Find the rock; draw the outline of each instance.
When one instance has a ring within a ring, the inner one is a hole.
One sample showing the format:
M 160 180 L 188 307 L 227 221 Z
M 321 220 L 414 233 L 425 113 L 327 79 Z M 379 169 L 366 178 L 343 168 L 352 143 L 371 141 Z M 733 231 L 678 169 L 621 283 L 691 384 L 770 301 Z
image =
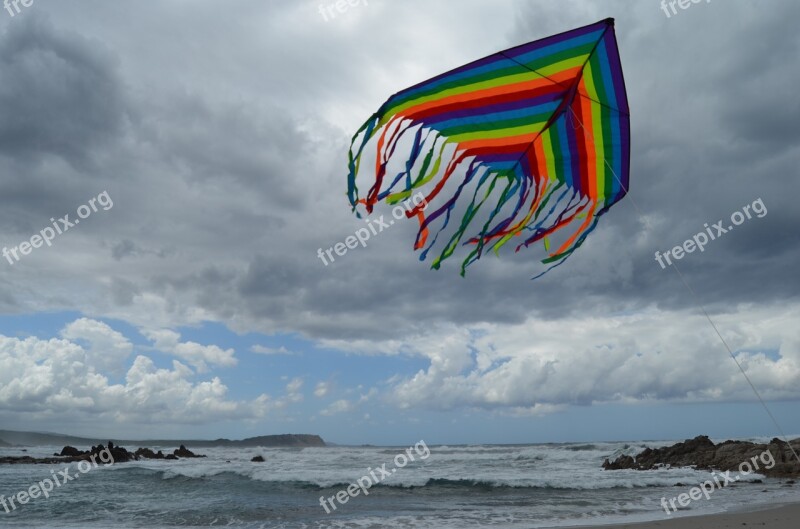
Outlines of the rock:
M 179 458 L 173 454 L 169 454 L 164 458 L 167 460 L 178 460 Z
M 123 462 L 127 462 L 131 460 L 135 460 L 136 458 L 135 454 L 130 453 L 124 447 L 114 446 L 110 441 L 109 443 L 108 450 L 111 454 L 115 463 Z M 99 452 L 102 450 L 98 450 L 98 454 Z
M 692 467 L 702 470 L 711 470 L 754 473 L 762 474 L 771 477 L 788 477 L 800 475 L 800 463 L 793 454 L 792 447 L 796 451 L 800 450 L 800 439 L 787 443 L 775 438 L 767 444 L 758 444 L 740 441 L 727 441 L 716 445 L 706 436 L 699 436 L 671 446 L 655 449 L 647 448 L 635 457 L 624 455 L 620 456 L 613 462 L 606 459 L 602 465 L 605 470 L 619 470 L 623 469 L 650 470 L 668 467 Z M 763 460 L 762 456 L 768 451 L 772 459 Z
M 265 462 L 265 461 L 264 457 L 259 455 L 260 456 L 256 456 L 251 459 L 251 462 Z
M 602 467 L 607 470 L 612 470 L 629 469 L 634 468 L 636 463 L 633 457 L 626 455 L 622 455 L 616 459 L 613 463 L 606 459 L 603 464 Z
M 187 449 L 184 445 L 180 445 L 180 447 L 174 451 L 174 455 L 181 458 L 192 458 L 207 457 L 204 455 L 197 455 Z
M 16 463 L 56 465 L 64 463 L 84 461 L 93 461 L 99 464 L 110 464 L 129 461 L 138 459 L 136 454 L 128 452 L 125 448 L 119 446 L 115 446 L 110 441 L 108 449 L 102 445 L 92 446 L 89 451 L 83 451 L 71 446 L 65 446 L 60 453 L 54 453 L 54 457 L 50 458 L 33 458 L 29 456 L 0 458 L 0 464 L 12 464 Z M 106 463 L 109 453 L 114 460 Z
M 160 450 L 157 454 L 148 448 L 139 448 L 134 454 L 136 458 L 153 459 L 165 459 L 163 454 Z
M 80 456 L 85 454 L 86 452 L 81 451 L 71 446 L 65 446 L 62 450 L 60 454 L 55 455 L 64 456 L 75 457 Z

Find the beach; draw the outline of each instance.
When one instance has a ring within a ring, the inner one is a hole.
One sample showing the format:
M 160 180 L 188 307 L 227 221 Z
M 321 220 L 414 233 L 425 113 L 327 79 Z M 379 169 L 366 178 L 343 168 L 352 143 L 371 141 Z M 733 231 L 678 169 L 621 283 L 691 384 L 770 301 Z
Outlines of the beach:
M 800 503 L 795 503 L 778 507 L 760 510 L 753 512 L 740 512 L 701 516 L 684 517 L 641 523 L 604 526 L 624 529 L 722 529 L 748 527 L 752 526 L 773 529 L 796 529 L 800 518 Z M 595 528 L 599 526 L 590 526 Z

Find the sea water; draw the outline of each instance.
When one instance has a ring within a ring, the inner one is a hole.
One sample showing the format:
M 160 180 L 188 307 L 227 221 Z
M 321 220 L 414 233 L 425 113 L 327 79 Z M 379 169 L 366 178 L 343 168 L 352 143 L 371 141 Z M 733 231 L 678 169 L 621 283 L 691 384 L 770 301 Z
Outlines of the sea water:
M 391 469 L 396 456 L 408 447 L 243 448 L 189 448 L 208 457 L 175 461 L 151 460 L 115 464 L 81 473 L 74 464 L 68 465 L 79 478 L 55 488 L 48 498 L 39 497 L 7 513 L 0 505 L 0 527 L 51 528 L 115 528 L 208 527 L 314 529 L 331 528 L 374 529 L 389 528 L 464 529 L 472 528 L 525 529 L 603 524 L 665 519 L 681 515 L 720 512 L 746 505 L 800 500 L 800 488 L 754 474 L 748 480 L 715 492 L 709 501 L 704 498 L 669 516 L 661 506 L 661 498 L 673 498 L 710 477 L 708 472 L 689 469 L 664 469 L 653 471 L 603 471 L 601 462 L 625 454 L 634 455 L 646 447 L 664 446 L 672 442 L 451 446 L 429 446 L 430 455 L 425 459 L 418 457 L 375 486 L 327 513 L 319 497 L 329 498 L 386 462 Z M 0 494 L 8 498 L 63 469 L 66 465 L 24 465 L 0 465 Z M 60 451 L 61 447 L 30 447 L 25 455 L 17 448 L 0 449 L 0 457 L 26 455 L 44 457 Z M 264 463 L 250 462 L 257 454 L 266 458 Z M 176 447 L 150 447 L 170 451 Z

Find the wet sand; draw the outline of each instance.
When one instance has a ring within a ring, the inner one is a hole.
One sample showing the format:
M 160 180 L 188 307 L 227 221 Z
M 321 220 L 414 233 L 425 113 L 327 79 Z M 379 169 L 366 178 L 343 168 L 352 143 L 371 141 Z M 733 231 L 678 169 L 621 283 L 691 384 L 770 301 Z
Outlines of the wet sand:
M 631 529 L 727 529 L 749 527 L 776 529 L 800 529 L 800 504 L 792 504 L 753 512 L 740 512 L 691 517 L 685 517 L 670 519 L 665 518 L 661 520 L 640 523 L 600 526 L 595 527 Z

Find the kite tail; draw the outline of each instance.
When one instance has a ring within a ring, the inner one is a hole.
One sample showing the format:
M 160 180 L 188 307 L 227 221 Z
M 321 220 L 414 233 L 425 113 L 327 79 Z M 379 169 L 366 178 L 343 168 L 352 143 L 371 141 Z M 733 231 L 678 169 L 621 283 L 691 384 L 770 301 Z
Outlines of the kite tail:
M 360 203 L 364 205 L 368 215 L 379 201 L 395 204 L 408 198 L 417 190 L 424 186 L 429 188 L 421 202 L 406 212 L 408 218 L 417 217 L 419 225 L 413 248 L 421 250 L 420 261 L 426 260 L 430 251 L 436 246 L 442 234 L 451 224 L 453 212 L 469 184 L 477 182 L 460 220 L 431 264 L 431 268 L 439 269 L 443 261 L 451 256 L 460 245 L 472 245 L 471 250 L 461 263 L 460 274 L 465 275 L 467 267 L 482 257 L 488 249 L 499 255 L 499 250 L 512 239 L 528 233 L 527 238 L 516 246 L 516 251 L 542 240 L 548 256 L 541 262 L 552 265 L 548 270 L 560 264 L 577 249 L 596 226 L 599 218 L 609 207 L 599 207 L 604 199 L 585 196 L 559 179 L 548 178 L 522 160 L 509 169 L 499 170 L 484 162 L 468 149 L 464 149 L 436 131 L 401 115 L 385 116 L 379 112 L 370 117 L 352 138 L 349 156 L 348 197 L 354 211 Z M 375 178 L 365 197 L 360 197 L 356 180 L 367 145 L 376 138 Z M 428 213 L 427 208 L 441 193 L 453 175 L 463 166 L 465 172 L 456 189 L 435 209 Z M 402 149 L 405 162 L 402 171 L 387 176 L 388 166 L 404 137 L 408 146 Z M 549 237 L 577 225 L 560 246 L 551 252 Z M 474 225 L 478 214 L 489 207 L 477 234 L 467 235 L 469 228 Z
M 349 172 L 347 181 L 348 183 L 348 198 L 353 211 L 355 211 L 358 217 L 362 218 L 356 209 L 358 202 L 358 189 L 356 185 L 356 177 L 359 171 L 362 154 L 366 146 L 374 134 L 380 119 L 380 115 L 376 112 L 361 126 L 351 139 L 351 143 L 349 151 L 349 160 L 348 164 Z M 358 137 L 363 134 L 363 138 L 357 149 L 355 149 L 356 142 Z

